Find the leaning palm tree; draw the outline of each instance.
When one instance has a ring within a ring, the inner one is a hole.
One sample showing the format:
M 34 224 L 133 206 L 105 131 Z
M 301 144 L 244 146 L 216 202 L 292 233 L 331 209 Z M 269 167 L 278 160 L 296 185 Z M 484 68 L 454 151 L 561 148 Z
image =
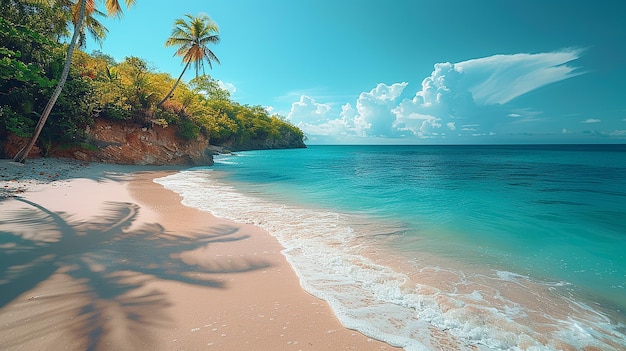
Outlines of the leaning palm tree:
M 158 108 L 170 97 L 176 88 L 190 64 L 194 64 L 197 78 L 201 67 L 204 73 L 204 60 L 208 63 L 210 68 L 212 68 L 212 60 L 220 64 L 219 60 L 207 45 L 211 44 L 215 44 L 219 43 L 220 39 L 218 35 L 219 30 L 217 25 L 212 21 L 210 17 L 204 14 L 200 14 L 196 17 L 186 13 L 187 21 L 184 19 L 177 19 L 174 23 L 174 28 L 171 35 L 167 40 L 165 46 L 178 46 L 175 56 L 182 56 L 185 67 L 172 88 L 168 93 L 157 105 Z
M 52 95 L 39 119 L 34 132 L 29 142 L 17 154 L 13 159 L 17 162 L 24 162 L 38 138 L 56 101 L 60 95 L 67 79 L 69 73 L 72 55 L 80 37 L 84 34 L 83 27 L 86 16 L 91 17 L 90 15 L 96 11 L 96 0 L 79 0 L 79 2 L 72 2 L 71 8 L 73 15 L 74 32 L 69 45 L 62 73 L 58 83 Z M 107 13 L 112 16 L 119 16 L 123 13 L 118 0 L 100 0 L 104 1 Z M 125 0 L 126 6 L 129 7 L 135 4 L 135 0 Z

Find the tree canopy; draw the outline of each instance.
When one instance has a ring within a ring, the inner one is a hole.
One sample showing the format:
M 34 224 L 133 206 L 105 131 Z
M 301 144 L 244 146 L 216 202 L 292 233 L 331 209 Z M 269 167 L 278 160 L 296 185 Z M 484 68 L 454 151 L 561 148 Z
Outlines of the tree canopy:
M 57 100 L 59 97 L 67 80 L 71 66 L 71 60 L 77 44 L 80 44 L 80 38 L 84 38 L 84 34 L 85 22 L 90 29 L 93 35 L 98 39 L 103 38 L 105 30 L 103 26 L 92 18 L 92 14 L 97 13 L 96 4 L 97 0 L 80 0 L 74 3 L 66 0 L 26 0 L 25 3 L 41 4 L 42 5 L 60 9 L 60 13 L 67 13 L 71 14 L 66 22 L 72 22 L 73 26 L 73 34 L 67 49 L 61 74 L 56 86 L 40 116 L 30 139 L 17 153 L 14 157 L 14 161 L 22 162 L 26 159 L 30 151 L 37 141 Z M 104 0 L 107 10 L 107 14 L 112 16 L 121 14 L 121 8 L 118 0 Z M 127 6 L 134 4 L 136 0 L 125 0 Z

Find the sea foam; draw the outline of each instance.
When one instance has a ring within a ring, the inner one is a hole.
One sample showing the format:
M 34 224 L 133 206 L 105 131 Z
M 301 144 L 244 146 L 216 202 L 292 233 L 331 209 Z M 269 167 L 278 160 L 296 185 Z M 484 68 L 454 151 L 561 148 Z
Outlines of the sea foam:
M 366 253 L 375 250 L 373 241 L 367 239 L 377 233 L 356 232 L 350 224 L 356 221 L 348 215 L 329 211 L 274 203 L 262 198 L 245 194 L 215 176 L 217 172 L 207 169 L 193 169 L 154 180 L 159 184 L 181 195 L 185 205 L 209 212 L 219 217 L 259 226 L 275 236 L 284 248 L 283 253 L 298 275 L 304 290 L 328 302 L 343 325 L 371 337 L 408 350 L 555 350 L 566 344 L 582 351 L 583 347 L 591 346 L 604 350 L 620 350 L 623 345 L 623 325 L 614 325 L 602 314 L 581 303 L 570 303 L 557 294 L 550 294 L 552 288 L 560 285 L 535 282 L 522 275 L 500 271 L 467 273 L 457 268 L 427 265 L 407 264 L 413 271 L 379 263 Z M 511 299 L 521 290 L 532 291 L 525 294 L 537 299 L 561 299 L 558 303 L 533 306 L 526 305 L 527 298 Z M 553 311 L 543 311 L 541 306 L 553 307 Z M 360 230 L 368 227 L 362 224 Z

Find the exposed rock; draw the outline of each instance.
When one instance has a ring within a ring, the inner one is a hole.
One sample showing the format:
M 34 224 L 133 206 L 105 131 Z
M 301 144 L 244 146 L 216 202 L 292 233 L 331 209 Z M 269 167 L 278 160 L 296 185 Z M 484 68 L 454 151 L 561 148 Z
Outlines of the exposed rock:
M 201 135 L 195 140 L 186 141 L 179 136 L 177 127 L 173 126 L 165 127 L 155 125 L 150 128 L 141 125 L 97 119 L 93 127 L 88 130 L 94 144 L 98 146 L 99 150 L 91 152 L 86 152 L 82 150 L 73 153 L 74 158 L 87 161 L 95 161 L 108 163 L 146 165 L 186 164 L 193 165 L 209 165 L 213 164 L 212 153 L 208 148 L 208 140 L 205 136 Z
M 78 148 L 64 148 L 52 147 L 49 152 L 50 156 L 66 157 L 84 161 L 131 165 L 212 165 L 214 151 L 209 148 L 208 138 L 201 134 L 197 139 L 188 141 L 178 135 L 178 128 L 174 126 L 164 127 L 157 125 L 147 128 L 142 125 L 127 122 L 111 121 L 97 118 L 94 125 L 85 131 L 94 149 Z M 14 135 L 9 135 L 4 142 L 3 150 L 6 157 L 10 157 L 18 152 L 20 148 L 28 142 L 28 138 L 21 138 Z M 35 146 L 30 153 L 28 158 L 34 158 L 42 156 L 42 151 Z
M 6 140 L 3 145 L 2 150 L 5 155 L 10 158 L 14 157 L 21 149 L 23 147 L 29 142 L 30 138 L 26 137 L 20 137 L 16 135 L 12 134 L 8 134 Z M 33 158 L 40 157 L 42 151 L 36 144 L 29 153 L 28 158 Z

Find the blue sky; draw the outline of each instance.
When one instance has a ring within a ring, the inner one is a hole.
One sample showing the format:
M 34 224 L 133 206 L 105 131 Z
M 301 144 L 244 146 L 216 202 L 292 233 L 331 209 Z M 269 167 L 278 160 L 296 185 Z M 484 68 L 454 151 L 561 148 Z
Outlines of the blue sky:
M 626 143 L 626 2 L 611 0 L 586 1 L 542 0 L 513 1 L 493 0 L 388 1 L 348 0 L 253 1 L 243 0 L 137 0 L 137 5 L 126 12 L 121 20 L 102 20 L 110 32 L 101 49 L 119 61 L 130 54 L 145 59 L 157 70 L 178 77 L 184 65 L 164 43 L 171 31 L 174 20 L 188 14 L 206 13 L 219 25 L 221 42 L 212 48 L 222 63 L 207 72 L 231 90 L 232 99 L 243 104 L 260 105 L 282 115 L 305 131 L 309 144 L 367 144 Z M 90 42 L 87 51 L 100 48 Z M 184 80 L 194 78 L 190 69 Z

